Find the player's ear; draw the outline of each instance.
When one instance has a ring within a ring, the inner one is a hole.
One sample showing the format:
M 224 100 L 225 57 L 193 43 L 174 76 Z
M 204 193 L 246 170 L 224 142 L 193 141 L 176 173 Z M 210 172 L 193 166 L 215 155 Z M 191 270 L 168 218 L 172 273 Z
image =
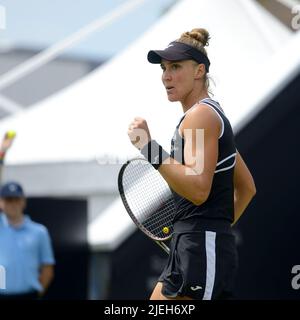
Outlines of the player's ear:
M 203 64 L 197 64 L 195 68 L 195 80 L 198 80 L 203 78 L 205 74 L 205 65 Z

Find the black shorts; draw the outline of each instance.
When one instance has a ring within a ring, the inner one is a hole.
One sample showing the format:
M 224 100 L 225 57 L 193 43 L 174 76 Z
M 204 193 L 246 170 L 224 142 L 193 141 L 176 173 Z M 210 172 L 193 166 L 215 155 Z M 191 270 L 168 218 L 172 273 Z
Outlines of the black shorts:
M 162 294 L 167 297 L 187 296 L 193 299 L 207 300 L 216 299 L 233 299 L 233 290 L 238 261 L 235 239 L 233 233 L 223 233 L 211 231 L 194 231 L 192 232 L 175 232 L 171 240 L 170 245 L 171 252 L 167 263 L 158 281 L 163 283 Z

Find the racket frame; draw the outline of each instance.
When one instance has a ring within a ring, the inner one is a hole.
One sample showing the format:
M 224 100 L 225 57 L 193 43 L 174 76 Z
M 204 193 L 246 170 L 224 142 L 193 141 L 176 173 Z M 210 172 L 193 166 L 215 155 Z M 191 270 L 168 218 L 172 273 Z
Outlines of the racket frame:
M 143 158 L 133 158 L 124 163 L 121 168 L 118 175 L 118 185 L 119 193 L 125 208 L 130 217 L 138 228 L 150 238 L 153 240 L 168 254 L 170 253 L 170 249 L 169 248 L 164 242 L 164 241 L 169 240 L 172 236 L 172 234 L 169 235 L 163 238 L 160 238 L 154 235 L 143 226 L 138 220 L 135 216 L 130 207 L 127 201 L 124 190 L 123 185 L 123 174 L 126 168 L 131 162 L 135 161 L 139 161 L 144 162 L 149 164 L 147 160 Z

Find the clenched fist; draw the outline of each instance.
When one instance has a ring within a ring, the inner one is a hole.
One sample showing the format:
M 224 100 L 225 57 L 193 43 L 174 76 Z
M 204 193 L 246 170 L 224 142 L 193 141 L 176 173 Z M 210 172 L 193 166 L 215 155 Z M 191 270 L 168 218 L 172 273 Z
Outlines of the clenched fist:
M 146 120 L 136 116 L 129 126 L 128 131 L 128 135 L 133 145 L 140 150 L 151 140 L 151 138 L 148 126 Z

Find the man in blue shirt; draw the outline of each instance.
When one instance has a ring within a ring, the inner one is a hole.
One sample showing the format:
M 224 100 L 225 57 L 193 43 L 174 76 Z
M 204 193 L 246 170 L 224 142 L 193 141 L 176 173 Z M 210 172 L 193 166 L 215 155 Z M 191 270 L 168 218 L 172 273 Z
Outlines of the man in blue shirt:
M 23 213 L 25 208 L 26 202 L 24 193 L 21 185 L 15 182 L 8 182 L 2 186 L 0 194 L 1 200 L 1 207 L 3 211 L 0 215 L 0 265 L 5 272 L 5 283 L 0 286 L 0 299 L 5 299 L 9 298 L 16 299 L 33 299 L 43 295 L 54 277 L 54 264 L 55 262 L 50 238 L 46 227 L 31 220 L 28 216 Z

